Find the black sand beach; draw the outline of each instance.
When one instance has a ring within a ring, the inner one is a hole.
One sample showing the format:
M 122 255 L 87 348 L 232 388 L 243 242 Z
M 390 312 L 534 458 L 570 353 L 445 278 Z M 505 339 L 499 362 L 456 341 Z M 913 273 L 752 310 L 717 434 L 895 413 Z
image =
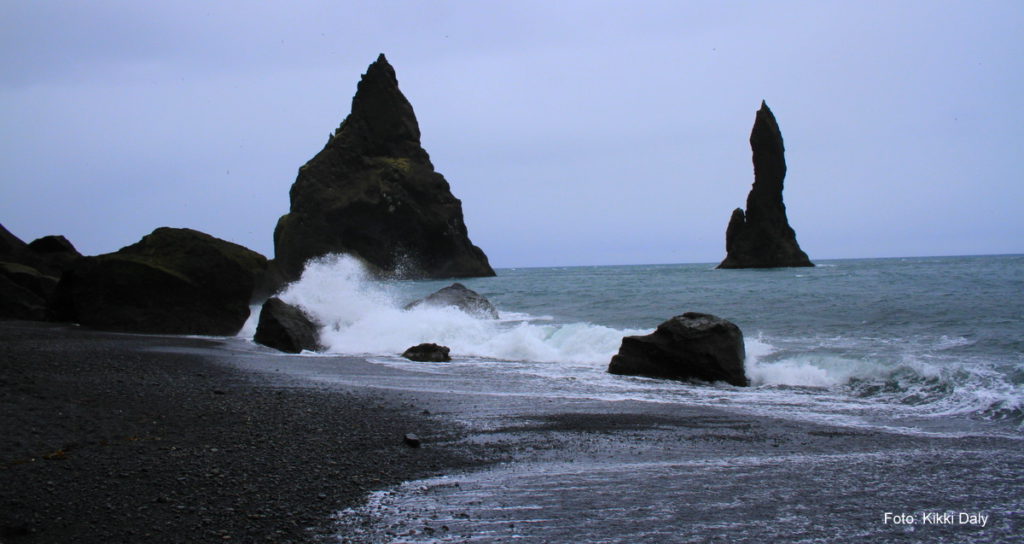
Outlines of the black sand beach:
M 0 511 L 1 542 L 303 542 L 329 540 L 348 542 L 821 542 L 1007 542 L 1024 532 L 1024 454 L 1014 438 L 916 436 L 747 415 L 702 406 L 509 395 L 445 393 L 445 377 L 337 357 L 282 357 L 230 341 L 101 333 L 67 327 L 10 322 L 0 325 L 3 340 L 0 427 L 3 433 Z M 929 523 L 921 515 L 932 511 L 985 514 L 985 524 Z M 884 513 L 917 515 L 916 525 L 895 525 Z M 411 431 L 423 439 L 423 448 L 408 448 L 402 437 Z
M 356 391 L 299 384 L 284 375 L 271 376 L 234 370 L 188 351 L 216 347 L 214 340 L 101 333 L 71 327 L 21 322 L 0 323 L 0 543 L 65 542 L 307 542 L 328 529 L 330 515 L 359 502 L 370 490 L 474 464 L 471 448 L 436 446 L 458 439 L 460 430 L 378 391 Z M 405 433 L 415 432 L 427 445 L 414 450 L 403 443 Z

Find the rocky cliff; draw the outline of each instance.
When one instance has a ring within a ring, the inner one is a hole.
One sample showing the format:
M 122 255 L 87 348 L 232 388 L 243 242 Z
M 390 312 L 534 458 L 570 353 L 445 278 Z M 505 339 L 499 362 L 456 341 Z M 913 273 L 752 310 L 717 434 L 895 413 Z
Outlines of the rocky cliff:
M 427 153 L 420 144 L 420 132 L 413 108 L 399 89 L 394 70 L 382 53 L 362 77 L 352 102 L 351 112 L 332 135 L 323 149 L 301 168 L 290 192 L 291 212 L 281 217 L 275 230 L 275 265 L 286 280 L 298 279 L 306 261 L 330 253 L 349 253 L 361 258 L 379 273 L 401 277 L 470 277 L 495 275 L 485 254 L 469 240 L 460 201 L 453 195 L 445 178 L 435 171 Z
M 752 149 L 755 181 L 747 199 L 746 210 L 737 208 L 732 215 L 726 231 L 726 257 L 717 268 L 753 268 L 804 267 L 813 266 L 808 257 L 800 248 L 793 229 L 789 225 L 783 200 L 783 181 L 786 174 L 783 139 L 777 122 L 767 104 L 763 102 L 757 114 L 749 141 Z

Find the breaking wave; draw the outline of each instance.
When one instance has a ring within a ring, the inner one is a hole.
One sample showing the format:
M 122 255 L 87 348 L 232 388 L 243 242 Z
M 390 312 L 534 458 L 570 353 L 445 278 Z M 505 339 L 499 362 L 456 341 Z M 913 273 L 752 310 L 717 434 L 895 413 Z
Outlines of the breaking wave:
M 301 307 L 322 324 L 320 341 L 330 353 L 367 355 L 396 355 L 413 345 L 430 342 L 446 345 L 458 356 L 501 360 L 555 363 L 577 363 L 609 359 L 615 354 L 624 335 L 637 334 L 643 331 L 623 330 L 586 323 L 556 324 L 548 316 L 536 317 L 500 309 L 500 320 L 482 319 L 467 314 L 453 307 L 435 307 L 420 305 L 410 309 L 403 307 L 413 300 L 393 284 L 373 280 L 358 260 L 346 255 L 318 259 L 308 264 L 300 280 L 287 287 L 279 296 L 284 301 Z
M 827 389 L 851 398 L 875 401 L 890 405 L 897 405 L 921 416 L 980 415 L 990 419 L 1005 419 L 1024 424 L 1024 371 L 1019 363 L 986 361 L 982 358 L 942 353 L 953 348 L 971 344 L 967 339 L 940 337 L 935 339 L 903 339 L 904 348 L 886 357 L 869 349 L 870 345 L 886 341 L 879 339 L 813 339 L 799 351 L 777 349 L 762 338 L 748 340 L 747 372 L 754 386 L 765 388 L 800 387 Z
M 310 262 L 299 280 L 289 285 L 278 297 L 305 310 L 322 324 L 320 339 L 328 353 L 396 359 L 408 347 L 429 341 L 448 346 L 457 361 L 484 366 L 499 361 L 535 364 L 523 372 L 562 377 L 578 376 L 593 386 L 612 385 L 604 371 L 626 335 L 649 334 L 650 330 L 617 328 L 586 322 L 562 323 L 547 315 L 540 317 L 499 306 L 500 319 L 479 319 L 452 307 L 404 306 L 424 294 L 429 285 L 415 282 L 385 282 L 374 280 L 357 259 L 339 254 Z M 1024 356 L 1014 361 L 992 361 L 971 352 L 972 342 L 962 337 L 864 338 L 782 338 L 748 334 L 746 371 L 754 388 L 741 397 L 756 403 L 757 392 L 777 399 L 790 393 L 794 403 L 807 402 L 807 391 L 817 391 L 845 406 L 866 402 L 883 410 L 897 406 L 900 413 L 926 417 L 960 414 L 1024 423 Z M 251 338 L 258 315 L 258 307 L 241 334 Z M 681 387 L 672 382 L 664 386 L 666 392 Z M 816 409 L 827 403 L 815 400 Z

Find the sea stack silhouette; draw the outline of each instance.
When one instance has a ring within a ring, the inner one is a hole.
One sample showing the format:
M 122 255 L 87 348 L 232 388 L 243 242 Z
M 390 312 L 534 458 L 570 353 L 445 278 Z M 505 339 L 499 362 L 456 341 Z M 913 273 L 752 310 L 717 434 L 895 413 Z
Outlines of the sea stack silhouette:
M 460 202 L 451 192 L 448 182 L 435 169 L 421 144 L 418 123 L 411 105 L 399 89 L 395 71 L 382 53 L 360 79 L 350 112 L 319 153 L 301 167 L 290 191 L 290 212 L 280 218 L 274 232 L 275 264 L 284 281 L 297 280 L 307 261 L 330 253 L 347 253 L 362 259 L 377 274 L 391 277 L 414 278 L 478 277 L 495 275 L 484 252 L 470 242 Z
M 726 269 L 749 268 L 807 267 L 814 266 L 797 242 L 794 230 L 789 225 L 783 200 L 783 182 L 786 172 L 783 139 L 777 121 L 766 103 L 762 100 L 750 137 L 755 179 L 746 203 L 746 211 L 739 208 L 733 211 L 726 233 L 726 258 L 716 267 Z

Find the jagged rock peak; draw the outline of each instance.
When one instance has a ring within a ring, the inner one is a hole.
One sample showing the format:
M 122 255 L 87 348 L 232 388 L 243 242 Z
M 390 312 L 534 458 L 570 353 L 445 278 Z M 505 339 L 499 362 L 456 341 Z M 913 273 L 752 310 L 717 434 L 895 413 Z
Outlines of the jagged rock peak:
M 733 211 L 726 232 L 726 244 L 727 256 L 717 268 L 749 268 L 804 267 L 813 265 L 797 243 L 795 233 L 789 225 L 782 193 L 787 167 L 784 154 L 784 141 L 776 119 L 764 99 L 757 113 L 750 137 L 755 180 L 747 199 L 745 211 L 738 208 Z
M 298 279 L 307 261 L 329 254 L 346 253 L 358 258 L 381 276 L 440 278 L 494 276 L 485 254 L 469 240 L 460 202 L 452 193 L 448 182 L 434 168 L 420 142 L 420 132 L 412 106 L 399 89 L 394 70 L 382 53 L 362 76 L 352 101 L 352 110 L 319 153 L 302 166 L 290 191 L 290 212 L 280 218 L 274 233 L 275 255 L 274 268 L 283 282 Z
M 352 100 L 351 112 L 342 123 L 330 143 L 347 148 L 353 152 L 367 156 L 383 156 L 427 159 L 426 153 L 420 146 L 420 130 L 412 106 L 399 89 L 398 82 L 394 68 L 389 63 L 382 52 L 376 61 L 370 65 L 358 84 Z
M 775 206 L 782 206 L 782 187 L 787 168 L 784 155 L 785 150 L 783 138 L 776 119 L 766 102 L 762 99 L 762 104 L 756 115 L 755 122 L 750 135 L 750 143 L 753 154 L 753 160 L 755 179 L 751 194 L 762 193 Z M 748 210 L 750 206 L 751 196 L 748 196 Z

